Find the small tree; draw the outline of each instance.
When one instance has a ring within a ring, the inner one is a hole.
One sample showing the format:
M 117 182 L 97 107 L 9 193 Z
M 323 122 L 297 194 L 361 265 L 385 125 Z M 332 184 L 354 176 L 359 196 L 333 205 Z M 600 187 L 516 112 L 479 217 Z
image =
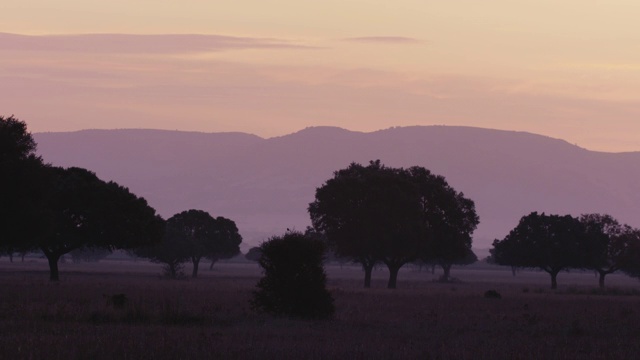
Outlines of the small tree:
M 264 271 L 264 276 L 259 281 L 251 303 L 254 308 L 277 315 L 281 315 L 306 318 L 330 318 L 334 312 L 333 298 L 326 288 L 326 277 L 323 266 L 324 244 L 320 241 L 311 239 L 298 232 L 289 232 L 282 236 L 273 237 L 259 246 L 262 253 L 259 262 Z

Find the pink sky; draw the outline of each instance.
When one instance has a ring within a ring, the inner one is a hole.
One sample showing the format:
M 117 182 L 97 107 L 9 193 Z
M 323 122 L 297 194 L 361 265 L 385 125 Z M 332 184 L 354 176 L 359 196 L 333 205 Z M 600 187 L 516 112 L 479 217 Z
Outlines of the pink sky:
M 100 2 L 73 0 L 7 0 L 0 15 L 0 115 L 14 115 L 28 122 L 31 131 L 64 131 L 91 128 L 150 128 L 207 131 L 244 131 L 267 137 L 290 133 L 312 125 L 334 125 L 353 130 L 370 131 L 393 126 L 445 124 L 527 131 L 564 139 L 590 149 L 608 151 L 640 151 L 640 54 L 637 50 L 640 3 L 634 0 L 588 1 L 436 0 L 360 1 L 349 0 L 199 1 L 161 2 L 145 0 Z

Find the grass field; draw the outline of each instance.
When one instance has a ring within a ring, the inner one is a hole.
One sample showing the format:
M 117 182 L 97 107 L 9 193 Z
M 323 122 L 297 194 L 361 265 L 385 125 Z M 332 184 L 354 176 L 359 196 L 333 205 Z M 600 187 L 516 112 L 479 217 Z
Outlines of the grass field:
M 61 264 L 61 282 L 49 283 L 45 261 L 29 259 L 24 263 L 9 263 L 7 258 L 1 258 L 0 266 L 0 359 L 412 359 L 636 359 L 640 353 L 640 282 L 621 275 L 607 277 L 608 289 L 604 292 L 597 290 L 597 280 L 592 273 L 560 273 L 559 290 L 549 290 L 549 277 L 544 273 L 524 270 L 513 277 L 510 271 L 480 266 L 454 269 L 452 273 L 459 281 L 447 284 L 434 281 L 440 275 L 411 268 L 401 269 L 397 290 L 385 290 L 387 272 L 383 269 L 375 270 L 372 289 L 362 289 L 363 274 L 358 267 L 327 266 L 328 286 L 335 299 L 336 315 L 331 321 L 308 321 L 273 317 L 253 312 L 248 305 L 252 290 L 261 274 L 257 264 L 219 263 L 210 271 L 204 266 L 199 279 L 167 280 L 160 277 L 160 265 L 143 262 L 105 261 L 94 264 Z M 121 310 L 108 303 L 109 296 L 123 293 L 130 300 Z M 502 294 L 502 299 L 487 299 L 482 296 L 490 288 Z

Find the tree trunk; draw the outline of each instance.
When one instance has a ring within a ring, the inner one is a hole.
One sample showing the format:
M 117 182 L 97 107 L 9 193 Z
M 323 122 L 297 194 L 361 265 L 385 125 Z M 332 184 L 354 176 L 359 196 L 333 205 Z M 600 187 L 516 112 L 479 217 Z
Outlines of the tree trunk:
M 605 277 L 607 273 L 604 271 L 599 271 L 599 287 L 602 289 L 604 289 L 605 285 Z
M 61 255 L 56 253 L 46 252 L 45 254 L 48 260 L 49 267 L 50 271 L 50 281 L 59 281 L 59 274 L 58 263 Z
M 24 262 L 24 259 L 26 254 L 24 253 L 22 253 L 21 256 L 21 262 Z
M 192 278 L 197 278 L 198 272 L 198 268 L 200 260 L 200 258 L 194 257 L 192 257 L 193 269 L 192 274 Z
M 512 277 L 513 275 L 515 278 L 516 274 L 516 268 L 515 266 L 511 266 L 512 273 Z
M 557 289 L 557 278 L 558 272 L 556 271 L 557 272 L 552 272 L 550 273 L 551 279 L 551 289 Z
M 397 283 L 397 278 L 400 267 L 401 269 L 401 264 L 400 266 L 396 265 L 391 265 L 387 264 L 387 265 L 389 272 L 388 289 L 396 289 Z
M 363 263 L 363 268 L 365 272 L 364 287 L 366 288 L 370 288 L 371 286 L 371 282 L 372 272 L 374 265 L 364 264 Z
M 210 265 L 209 270 L 212 270 L 213 267 L 216 262 L 215 260 L 212 260 Z
M 13 254 L 14 253 L 10 252 L 8 254 L 10 262 L 11 263 L 13 263 Z

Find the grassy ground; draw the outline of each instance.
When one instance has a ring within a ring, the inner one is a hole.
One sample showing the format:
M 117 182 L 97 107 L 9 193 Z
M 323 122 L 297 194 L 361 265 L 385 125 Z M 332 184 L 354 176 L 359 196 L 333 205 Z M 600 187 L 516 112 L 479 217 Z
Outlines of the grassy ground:
M 320 359 L 615 359 L 636 358 L 640 350 L 640 287 L 637 281 L 617 274 L 608 278 L 609 289 L 605 292 L 597 290 L 597 280 L 592 273 L 564 273 L 559 276 L 560 289 L 550 291 L 548 277 L 544 273 L 524 271 L 513 277 L 510 272 L 481 267 L 453 270 L 460 281 L 447 284 L 432 281 L 440 275 L 413 269 L 401 269 L 398 290 L 385 290 L 387 273 L 383 270 L 374 271 L 373 289 L 361 289 L 363 272 L 356 267 L 328 266 L 329 287 L 335 299 L 337 313 L 332 321 L 308 321 L 279 318 L 254 313 L 248 305 L 252 289 L 261 274 L 256 264 L 217 263 L 212 272 L 203 266 L 200 278 L 173 281 L 160 278 L 160 267 L 154 264 L 106 261 L 96 264 L 61 264 L 61 282 L 51 284 L 47 279 L 46 264 L 40 260 L 9 264 L 5 257 L 0 262 L 0 359 Z M 110 295 L 123 293 L 130 300 L 121 310 L 109 303 Z M 502 299 L 485 299 L 483 293 L 492 288 L 502 294 Z

